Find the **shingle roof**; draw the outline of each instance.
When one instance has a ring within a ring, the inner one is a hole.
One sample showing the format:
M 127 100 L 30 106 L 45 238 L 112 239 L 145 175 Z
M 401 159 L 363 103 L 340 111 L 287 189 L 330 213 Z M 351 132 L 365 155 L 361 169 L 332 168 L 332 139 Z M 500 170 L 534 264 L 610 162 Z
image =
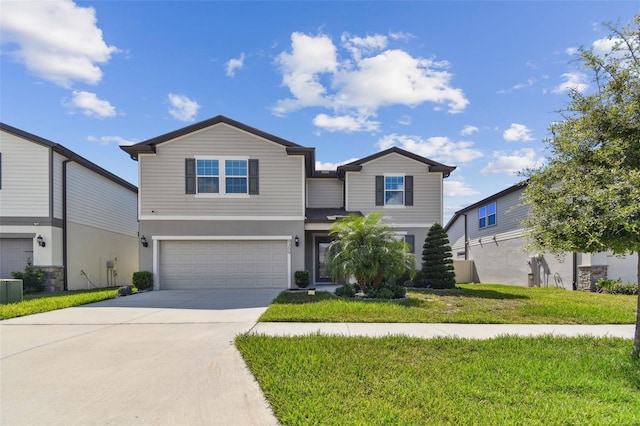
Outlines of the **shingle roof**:
M 362 216 L 362 213 L 359 211 L 347 211 L 343 209 L 337 208 L 307 208 L 305 214 L 305 222 L 310 223 L 328 223 L 333 222 L 341 217 L 345 217 L 351 214 Z
M 338 174 L 343 176 L 345 171 L 361 171 L 362 165 L 390 154 L 395 153 L 425 164 L 429 166 L 430 171 L 439 172 L 443 173 L 444 177 L 448 177 L 452 171 L 457 168 L 454 166 L 448 166 L 397 147 L 392 147 L 390 148 L 344 165 L 338 167 Z

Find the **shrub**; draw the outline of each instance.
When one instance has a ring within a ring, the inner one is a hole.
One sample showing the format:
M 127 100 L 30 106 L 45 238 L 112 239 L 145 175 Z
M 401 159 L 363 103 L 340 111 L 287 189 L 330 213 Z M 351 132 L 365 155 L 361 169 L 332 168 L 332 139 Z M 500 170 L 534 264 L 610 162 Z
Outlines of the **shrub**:
M 426 286 L 426 281 L 424 272 L 421 270 L 417 272 L 415 277 L 414 278 L 413 283 L 414 287 L 419 288 L 425 288 Z
M 149 289 L 153 289 L 153 274 L 148 271 L 139 271 L 133 273 L 132 280 L 132 284 L 140 291 Z
M 452 257 L 451 248 L 449 244 L 448 236 L 440 224 L 436 223 L 429 229 L 423 248 L 422 271 L 424 272 L 425 284 L 436 289 L 444 289 L 455 288 L 455 276 Z
M 374 291 L 373 294 L 374 297 L 380 299 L 390 299 L 394 298 L 394 293 L 388 286 L 384 285 Z
M 613 294 L 634 295 L 638 295 L 638 285 L 631 283 L 622 283 L 620 279 L 616 280 L 612 279 L 607 279 L 601 278 L 596 284 L 596 290 L 597 292 Z
M 406 294 L 406 289 L 403 285 L 387 283 L 372 293 L 373 297 L 381 299 L 395 299 L 404 298 Z
M 297 286 L 301 288 L 305 288 L 309 285 L 310 281 L 310 272 L 306 270 L 299 270 L 294 273 L 294 281 Z
M 355 297 L 356 291 L 355 286 L 351 284 L 345 284 L 342 286 L 337 288 L 335 291 L 336 296 L 343 297 Z
M 118 290 L 118 296 L 125 296 L 133 294 L 132 287 L 130 286 L 120 286 Z
M 31 293 L 35 293 L 44 291 L 44 283 L 45 275 L 43 271 L 38 268 L 33 267 L 32 263 L 30 258 L 28 258 L 26 267 L 23 272 L 12 272 L 11 274 L 13 279 L 21 279 L 23 282 L 23 294 Z

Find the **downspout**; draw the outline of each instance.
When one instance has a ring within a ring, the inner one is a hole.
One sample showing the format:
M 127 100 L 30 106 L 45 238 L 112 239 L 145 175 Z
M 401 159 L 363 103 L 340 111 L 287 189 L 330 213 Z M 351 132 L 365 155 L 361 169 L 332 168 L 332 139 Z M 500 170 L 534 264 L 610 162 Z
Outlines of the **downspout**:
M 572 269 L 573 273 L 572 278 L 572 286 L 573 290 L 577 290 L 578 286 L 577 262 L 577 252 L 573 252 L 572 257 Z
M 62 166 L 62 206 L 63 210 L 62 241 L 63 246 L 62 250 L 63 260 L 63 290 L 68 291 L 68 253 L 67 220 L 67 163 L 72 162 L 71 158 L 63 161 Z
M 467 214 L 465 213 L 461 213 L 464 217 L 464 261 L 468 260 L 468 235 L 467 218 Z

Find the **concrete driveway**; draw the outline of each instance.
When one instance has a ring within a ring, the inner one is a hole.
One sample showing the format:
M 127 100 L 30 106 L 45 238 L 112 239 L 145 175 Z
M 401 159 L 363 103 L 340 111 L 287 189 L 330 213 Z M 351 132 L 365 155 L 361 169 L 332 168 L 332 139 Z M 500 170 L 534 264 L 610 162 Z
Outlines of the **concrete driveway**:
M 251 329 L 259 316 L 276 296 L 280 290 L 213 290 L 209 291 L 154 291 L 83 306 L 44 313 L 0 322 L 0 422 L 3 426 L 20 425 L 265 425 L 277 423 L 261 391 L 232 342 L 235 336 Z

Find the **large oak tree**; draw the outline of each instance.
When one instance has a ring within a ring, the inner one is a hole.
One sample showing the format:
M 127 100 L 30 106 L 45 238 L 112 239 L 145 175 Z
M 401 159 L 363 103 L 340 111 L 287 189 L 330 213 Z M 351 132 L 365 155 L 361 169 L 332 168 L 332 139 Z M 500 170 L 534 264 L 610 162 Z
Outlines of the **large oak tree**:
M 530 207 L 530 214 L 525 222 L 532 247 L 558 252 L 596 252 L 610 250 L 617 254 L 640 253 L 640 14 L 631 23 L 624 27 L 608 25 L 610 51 L 606 53 L 589 48 L 580 48 L 576 59 L 593 78 L 593 86 L 586 91 L 571 90 L 569 103 L 562 112 L 562 120 L 550 126 L 551 137 L 545 140 L 550 153 L 549 163 L 539 168 L 526 171 L 528 182 L 525 192 L 525 201 Z M 634 345 L 634 350 L 640 354 L 640 312 L 637 316 Z M 640 283 L 640 254 L 638 260 L 638 279 Z M 640 294 L 637 307 L 640 311 Z

